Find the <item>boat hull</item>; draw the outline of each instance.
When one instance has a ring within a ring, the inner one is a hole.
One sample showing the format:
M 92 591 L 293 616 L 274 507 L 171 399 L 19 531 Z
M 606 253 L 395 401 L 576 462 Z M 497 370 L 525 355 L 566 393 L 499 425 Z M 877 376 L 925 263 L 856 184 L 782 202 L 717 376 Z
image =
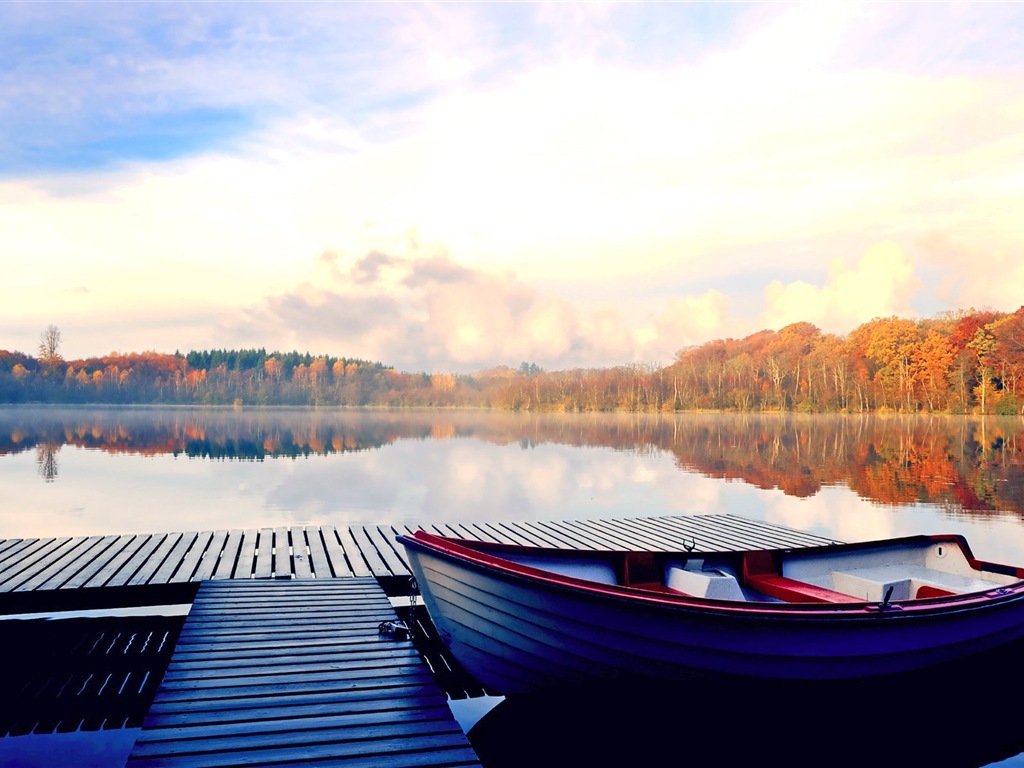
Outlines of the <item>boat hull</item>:
M 714 601 L 682 600 L 565 579 L 536 578 L 428 546 L 415 540 L 405 540 L 410 564 L 432 620 L 452 654 L 482 683 L 498 693 L 510 694 L 610 680 L 674 680 L 710 675 L 799 680 L 839 680 L 901 673 L 956 661 L 1024 637 L 1024 585 L 1001 588 L 983 597 L 949 602 L 924 601 L 918 606 L 859 605 L 824 608 L 734 606 Z

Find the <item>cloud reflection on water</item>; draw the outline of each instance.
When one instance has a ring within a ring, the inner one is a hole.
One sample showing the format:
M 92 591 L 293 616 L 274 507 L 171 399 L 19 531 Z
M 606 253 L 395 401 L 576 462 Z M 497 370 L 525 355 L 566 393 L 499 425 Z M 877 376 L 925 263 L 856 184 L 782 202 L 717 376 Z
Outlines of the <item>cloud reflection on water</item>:
M 968 532 L 978 555 L 1016 561 L 1024 551 L 1024 461 L 1020 420 L 720 415 L 588 415 L 410 411 L 394 412 L 287 410 L 89 409 L 11 408 L 0 412 L 0 536 L 53 536 L 313 524 L 407 524 L 556 520 L 725 512 L 808 530 L 845 541 L 919 532 Z M 39 450 L 47 451 L 57 465 L 44 484 L 38 473 Z

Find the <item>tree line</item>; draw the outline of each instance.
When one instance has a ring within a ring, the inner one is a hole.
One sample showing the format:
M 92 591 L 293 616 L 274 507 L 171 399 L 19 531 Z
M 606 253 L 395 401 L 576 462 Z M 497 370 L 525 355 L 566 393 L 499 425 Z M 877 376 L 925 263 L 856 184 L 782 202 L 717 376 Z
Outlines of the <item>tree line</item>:
M 721 339 L 679 351 L 670 365 L 639 363 L 612 367 L 548 371 L 525 361 L 517 368 L 503 366 L 471 374 L 399 372 L 390 366 L 361 359 L 255 349 L 130 353 L 67 361 L 59 355 L 60 334 L 53 326 L 44 331 L 37 356 L 0 350 L 0 402 L 193 404 L 198 405 L 260 405 L 480 407 L 511 410 L 614 411 L 649 412 L 699 410 L 825 412 L 1024 413 L 1024 306 L 1014 312 L 959 310 L 924 319 L 875 318 L 844 336 L 824 332 L 804 321 L 737 339 Z

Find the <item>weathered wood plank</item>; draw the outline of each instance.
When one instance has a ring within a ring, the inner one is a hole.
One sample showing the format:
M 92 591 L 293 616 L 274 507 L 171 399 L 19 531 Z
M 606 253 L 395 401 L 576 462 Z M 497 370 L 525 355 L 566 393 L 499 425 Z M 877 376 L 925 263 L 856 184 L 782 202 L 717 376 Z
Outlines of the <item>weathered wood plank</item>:
M 149 537 L 121 564 L 111 564 L 111 573 L 100 573 L 85 586 L 108 586 L 113 587 L 126 585 L 133 577 L 149 563 L 158 557 L 157 553 L 168 538 L 168 534 L 155 534 Z
M 632 548 L 622 546 L 623 542 L 613 537 L 610 537 L 601 530 L 596 530 L 585 521 L 544 521 L 537 524 L 554 535 L 575 542 L 574 548 L 589 550 L 615 549 Z
M 117 558 L 123 556 L 126 551 L 133 552 L 137 547 L 131 547 L 138 537 L 134 535 L 124 535 L 117 538 L 106 551 L 99 553 L 73 576 L 60 586 L 67 589 L 82 587 L 87 583 L 97 574 L 105 570 L 110 563 Z
M 167 687 L 157 694 L 157 701 L 183 701 L 222 700 L 231 698 L 259 696 L 263 697 L 290 694 L 349 690 L 356 686 L 367 684 L 377 685 L 379 680 L 391 678 L 401 679 L 423 672 L 422 662 L 401 666 L 382 665 L 360 670 L 348 670 L 343 676 L 335 672 L 283 677 L 263 685 L 242 685 L 205 687 L 199 686 Z
M 348 561 L 343 548 L 338 537 L 336 526 L 321 526 L 321 534 L 333 573 L 337 577 L 350 577 L 355 575 Z
M 243 538 L 243 531 L 239 529 L 232 529 L 227 535 L 219 558 L 213 571 L 208 578 L 215 580 L 232 579 L 236 567 Z
M 204 531 L 197 534 L 191 545 L 180 561 L 179 565 L 168 579 L 169 583 L 182 583 L 191 581 L 194 573 L 205 554 L 207 548 L 212 540 L 214 535 L 212 531 Z
M 447 705 L 445 696 L 431 686 L 424 685 L 415 687 L 396 688 L 326 694 L 305 703 L 292 703 L 281 697 L 270 700 L 259 698 L 248 700 L 262 705 L 245 707 L 242 699 L 231 700 L 231 707 L 203 711 L 201 716 L 197 710 L 188 711 L 151 708 L 146 723 L 152 728 L 167 728 L 191 724 L 211 725 L 221 723 L 235 724 L 241 716 L 247 723 L 258 724 L 264 721 L 301 717 L 310 717 L 337 712 L 366 713 L 384 709 L 394 712 L 405 710 Z M 358 694 L 358 698 L 352 697 L 350 693 Z
M 308 580 L 204 581 L 127 764 L 135 768 L 152 765 L 213 766 L 290 764 L 387 766 L 422 762 L 423 766 L 480 765 L 411 641 L 384 637 L 362 620 L 368 612 L 393 619 L 396 615 L 382 589 L 372 579 L 312 579 Z M 312 643 L 294 642 L 295 631 L 313 628 L 322 639 Z
M 336 690 L 286 693 L 271 697 L 257 696 L 211 699 L 203 701 L 183 701 L 157 700 L 150 708 L 148 718 L 165 718 L 168 724 L 180 725 L 184 719 L 194 718 L 198 722 L 245 719 L 251 713 L 254 719 L 259 719 L 260 713 L 266 711 L 272 716 L 279 707 L 313 708 L 327 706 L 335 710 L 340 707 L 388 706 L 391 701 L 397 702 L 399 706 L 407 700 L 424 699 L 431 703 L 434 697 L 445 697 L 438 689 L 430 672 L 424 666 L 419 674 L 406 676 L 399 679 L 380 677 L 376 679 L 363 679 L 358 687 L 340 687 Z
M 4 557 L 4 553 L 9 549 L 14 548 L 22 544 L 26 541 L 33 541 L 34 539 L 11 538 L 9 539 L 4 539 L 0 540 L 0 561 Z
M 659 529 L 647 526 L 642 519 L 625 519 L 614 521 L 604 521 L 606 525 L 614 524 L 620 534 L 627 537 L 630 541 L 634 541 L 640 544 L 641 548 L 659 551 L 667 551 L 675 549 L 674 542 Z
M 380 554 L 391 574 L 398 576 L 410 576 L 410 570 L 404 558 L 404 548 L 395 541 L 395 533 L 390 527 L 382 526 L 367 526 L 362 528 L 367 537 L 376 548 Z
M 671 534 L 686 547 L 693 547 L 695 551 L 713 551 L 757 548 L 760 542 L 757 538 L 750 535 L 749 531 L 745 534 L 738 534 L 716 523 L 692 518 L 681 518 L 663 522 L 660 529 Z
M 348 768 L 387 768 L 391 766 L 436 766 L 479 765 L 478 761 L 468 762 L 473 750 L 463 742 L 465 738 L 457 726 L 448 726 L 442 729 L 420 729 L 421 733 L 391 734 L 383 732 L 368 733 L 357 741 L 323 742 L 312 739 L 304 743 L 296 739 L 283 747 L 248 750 L 240 749 L 217 753 L 203 753 L 175 756 L 160 754 L 130 759 L 127 765 L 133 768 L 146 768 L 150 766 L 224 768 L 231 766 L 307 765 L 328 768 L 334 765 L 342 765 Z M 443 750 L 459 756 L 458 763 L 441 754 Z
M 531 530 L 525 527 L 520 523 L 503 523 L 487 523 L 487 527 L 502 531 L 505 535 L 508 542 L 516 544 L 524 544 L 529 547 L 543 547 L 546 543 Z
M 200 582 L 211 578 L 219 564 L 224 546 L 228 537 L 228 531 L 224 530 L 214 532 L 190 578 L 191 581 Z
M 9 540 L 10 545 L 0 557 L 0 579 L 4 578 L 4 572 L 8 570 L 11 564 L 19 565 L 35 552 L 49 545 L 56 545 L 59 539 L 52 537 L 48 538 L 28 538 L 17 540 Z
M 150 557 L 146 558 L 126 583 L 131 586 L 146 584 L 151 582 L 158 583 L 157 574 L 169 559 L 173 553 L 177 551 L 179 544 L 192 534 L 174 533 L 169 533 L 158 545 Z
M 348 564 L 351 571 L 356 577 L 368 577 L 374 574 L 360 553 L 359 548 L 352 536 L 349 528 L 337 528 L 335 531 L 337 538 L 344 552 L 345 560 Z
M 64 577 L 68 578 L 90 558 L 110 544 L 115 537 L 88 537 L 80 545 L 64 550 L 62 556 L 53 561 L 48 567 L 36 572 L 29 578 L 21 582 L 15 587 L 15 591 L 32 591 L 52 581 L 56 576 L 58 585 Z
M 560 525 L 544 520 L 538 520 L 531 524 L 543 531 L 545 536 L 552 541 L 551 546 L 556 548 L 581 549 L 587 550 L 594 549 L 594 543 L 589 540 L 583 540 L 578 536 L 572 536 L 563 530 Z
M 37 540 L 38 545 L 24 550 L 24 559 L 14 559 L 0 576 L 0 590 L 9 591 L 38 572 L 48 567 L 58 558 L 65 557 L 70 550 L 85 543 L 89 537 L 75 537 L 71 538 L 41 540 Z
M 164 561 L 150 579 L 151 583 L 167 584 L 172 576 L 178 571 L 185 556 L 189 551 L 200 534 L 199 532 L 189 532 L 183 534 L 174 544 Z
M 236 565 L 232 575 L 232 579 L 250 579 L 254 574 L 256 555 L 256 549 L 259 537 L 259 532 L 254 529 L 245 529 L 243 533 L 243 538 Z
M 282 578 L 294 576 L 294 569 L 292 559 L 292 546 L 289 527 L 276 527 L 274 530 L 274 564 L 273 575 L 277 578 Z
M 130 542 L 123 547 L 100 568 L 93 573 L 81 586 L 86 588 L 104 586 L 124 567 L 126 563 L 142 549 L 152 537 L 151 535 L 139 535 L 132 537 Z
M 294 527 L 290 529 L 293 571 L 296 579 L 309 579 L 314 577 L 312 559 L 309 545 L 306 539 L 306 530 L 301 527 Z
M 306 527 L 305 533 L 312 563 L 314 574 L 319 579 L 330 578 L 336 575 L 332 570 L 330 560 L 324 543 L 322 531 L 319 527 Z
M 829 544 L 831 539 L 736 515 L 707 514 L 595 520 L 535 521 L 431 524 L 424 526 L 315 526 L 100 537 L 17 539 L 0 552 L 0 592 L 63 589 L 86 587 L 182 583 L 189 581 L 267 580 L 272 576 L 296 580 L 409 576 L 404 550 L 395 537 L 418 530 L 483 541 L 590 550 L 611 549 L 650 549 L 670 551 L 695 547 L 695 551 L 798 547 Z
M 273 573 L 273 529 L 269 528 L 262 528 L 259 532 L 255 565 L 254 566 L 253 577 L 258 579 L 263 578 L 270 578 Z
M 370 568 L 372 576 L 381 577 L 392 575 L 393 571 L 385 559 L 384 555 L 370 538 L 364 526 L 351 526 L 349 530 L 355 544 Z
M 763 521 L 750 518 L 741 518 L 730 514 L 715 516 L 721 518 L 722 525 L 738 531 L 756 531 L 770 539 L 776 548 L 782 548 L 795 545 L 804 545 L 808 546 L 825 545 L 832 543 L 840 543 L 832 539 L 805 531 L 798 530 Z

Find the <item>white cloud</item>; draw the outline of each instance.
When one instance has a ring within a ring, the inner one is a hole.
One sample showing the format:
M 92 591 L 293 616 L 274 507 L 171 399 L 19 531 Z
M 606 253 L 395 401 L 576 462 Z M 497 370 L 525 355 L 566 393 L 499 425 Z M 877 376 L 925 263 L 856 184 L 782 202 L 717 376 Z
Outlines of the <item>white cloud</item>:
M 887 70 L 858 55 L 865 29 L 901 42 L 917 17 L 864 6 L 771 6 L 741 14 L 734 43 L 693 56 L 666 47 L 649 59 L 620 31 L 631 10 L 540 8 L 545 43 L 526 42 L 525 24 L 506 36 L 497 20 L 508 8 L 440 5 L 345 13 L 369 15 L 377 51 L 346 42 L 327 64 L 315 57 L 328 47 L 319 29 L 354 34 L 328 6 L 309 6 L 301 20 L 275 26 L 273 6 L 261 7 L 260 18 L 228 24 L 241 65 L 215 44 L 185 67 L 180 61 L 227 11 L 206 8 L 163 59 L 132 38 L 137 67 L 125 72 L 121 95 L 137 93 L 139 72 L 153 66 L 160 99 L 205 103 L 223 89 L 232 105 L 260 102 L 265 108 L 250 134 L 227 150 L 100 173 L 68 173 L 0 182 L 0 247 L 8 291 L 0 323 L 67 324 L 94 325 L 103 312 L 171 317 L 183 310 L 238 312 L 278 293 L 265 311 L 291 317 L 302 307 L 332 309 L 334 292 L 368 311 L 398 307 L 419 349 L 400 353 L 408 361 L 436 349 L 442 362 L 467 365 L 483 357 L 542 358 L 568 365 L 670 356 L 680 346 L 744 332 L 732 314 L 746 310 L 739 291 L 767 286 L 762 322 L 773 326 L 800 319 L 843 332 L 873 315 L 937 310 L 962 303 L 1016 308 L 1024 283 L 1017 208 L 1024 151 L 1023 74 L 1010 59 L 998 78 L 970 66 L 933 73 L 920 64 Z M 318 277 L 305 294 L 297 290 L 313 253 L 366 254 L 374 250 L 418 263 L 429 257 L 417 243 L 441 243 L 474 278 L 448 285 L 402 286 L 406 261 L 372 295 L 332 289 Z M 866 255 L 853 267 L 835 263 L 823 285 L 824 257 L 885 240 L 944 273 L 939 297 L 913 294 L 915 275 L 905 254 Z M 402 336 L 392 316 L 379 316 L 360 339 L 381 353 L 397 353 Z M 941 232 L 968 255 L 919 254 L 914 245 L 928 232 Z M 303 349 L 331 339 L 300 322 L 288 338 Z M 181 347 L 184 328 L 169 322 L 152 347 Z M 976 13 L 968 26 L 971 45 L 998 33 Z M 627 279 L 662 288 L 636 297 L 623 287 Z M 931 22 L 945 43 L 958 41 L 958 27 Z M 212 326 L 204 339 L 188 332 L 192 344 L 224 346 Z M 317 42 L 290 67 L 288 52 Z
M 1024 265 L 1019 248 L 988 249 L 977 246 L 968 246 L 941 235 L 933 234 L 921 239 L 918 245 L 924 263 L 942 274 L 936 291 L 942 300 L 952 307 L 981 309 L 990 307 L 1011 312 L 1024 302 Z
M 910 301 L 918 285 L 912 264 L 901 248 L 891 243 L 881 243 L 869 248 L 853 268 L 849 267 L 843 259 L 834 259 L 830 266 L 827 284 L 819 286 L 800 280 L 785 284 L 775 279 L 764 288 L 764 327 L 777 329 L 794 322 L 807 321 L 827 331 L 844 334 L 862 323 L 877 317 L 896 315 L 906 316 L 911 314 Z
M 674 358 L 676 352 L 684 348 L 728 335 L 729 329 L 736 326 L 729 314 L 729 302 L 727 296 L 719 291 L 711 290 L 700 296 L 688 296 L 669 299 L 665 309 L 654 320 L 653 325 L 642 328 L 637 333 L 643 352 L 642 357 L 666 364 Z

